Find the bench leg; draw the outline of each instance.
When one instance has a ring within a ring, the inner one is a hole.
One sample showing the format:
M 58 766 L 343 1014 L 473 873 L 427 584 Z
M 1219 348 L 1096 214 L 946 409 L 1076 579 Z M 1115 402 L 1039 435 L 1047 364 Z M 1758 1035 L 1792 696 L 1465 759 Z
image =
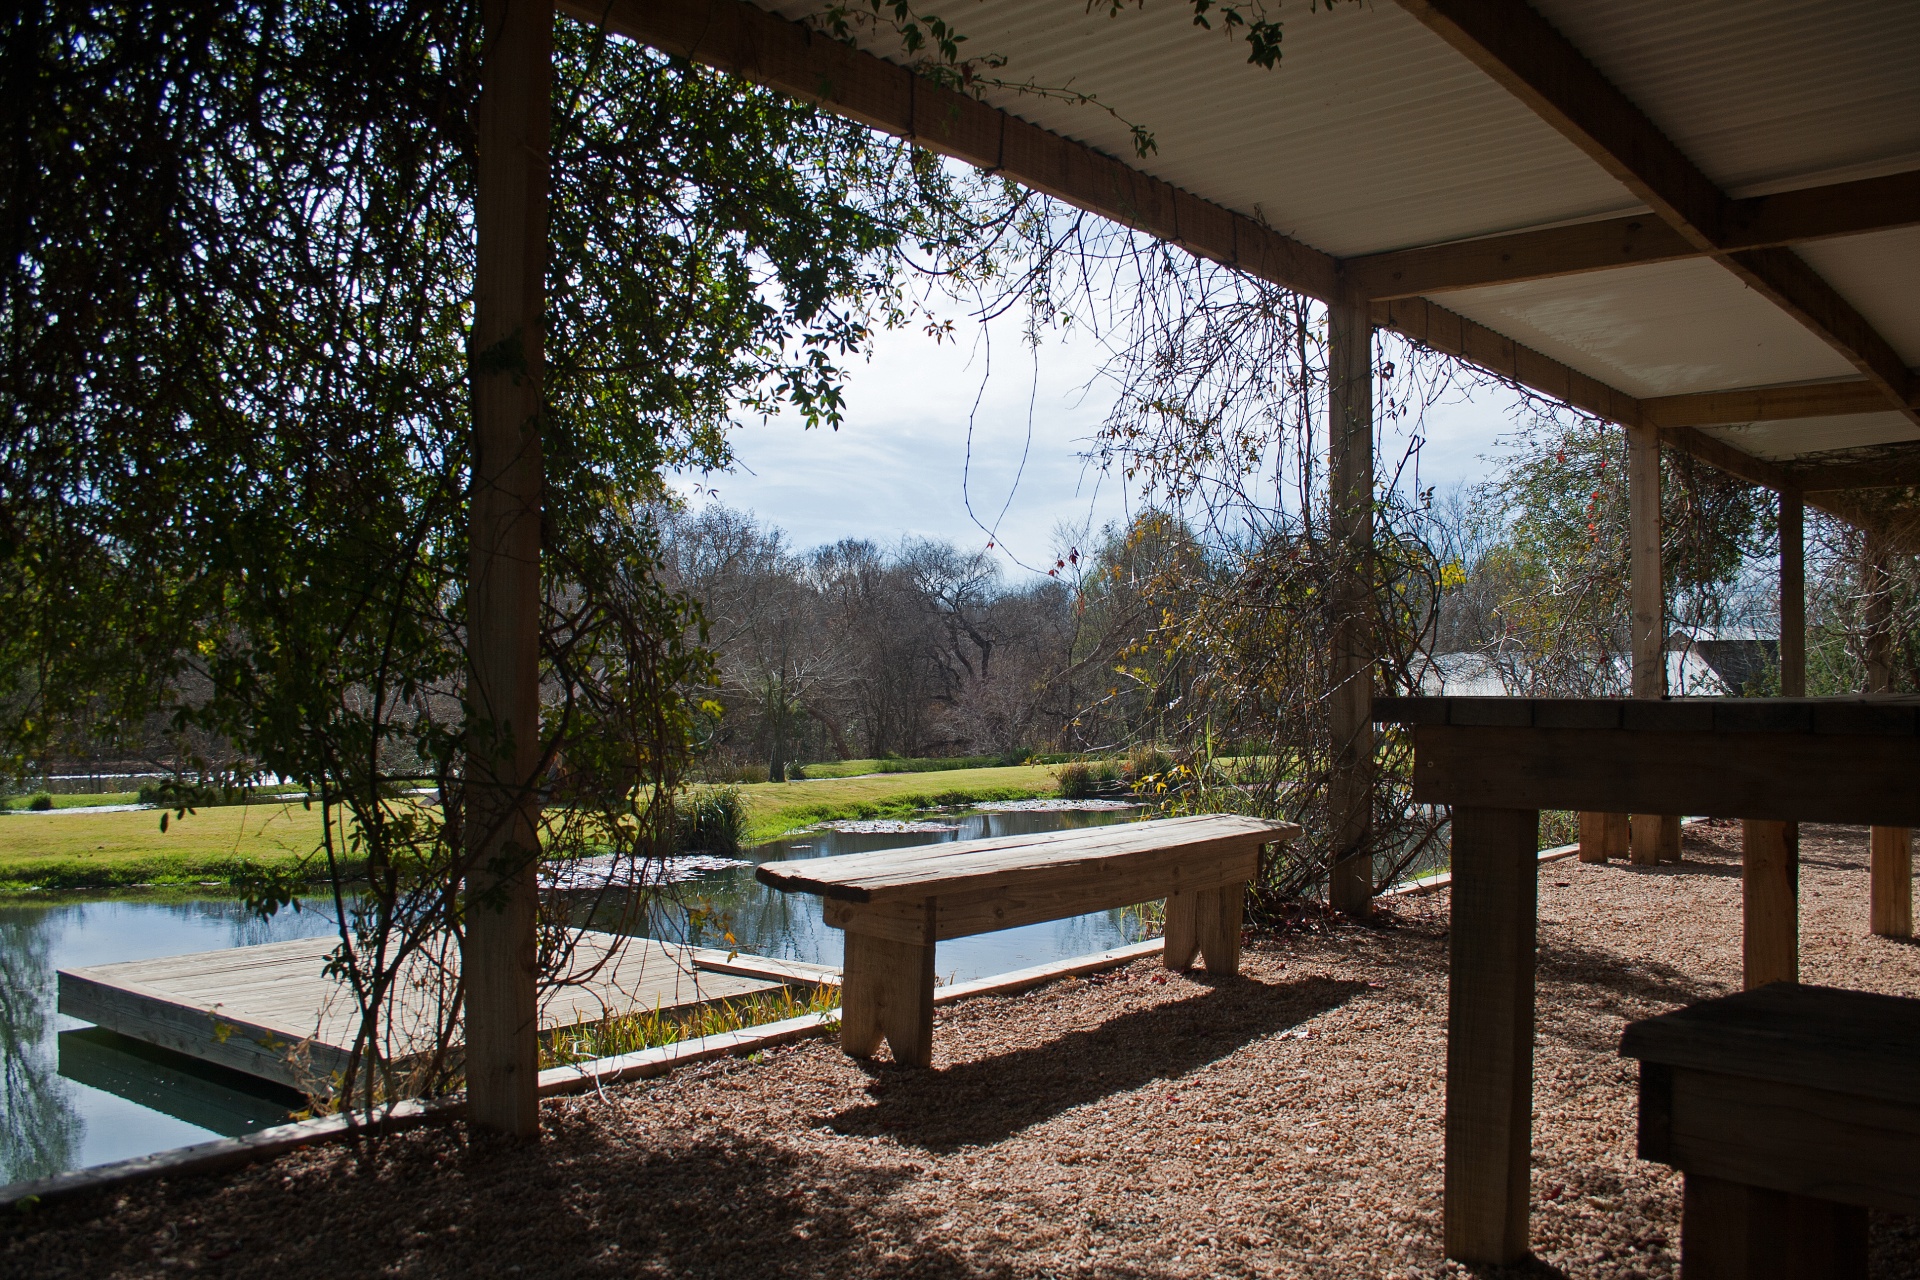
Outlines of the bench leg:
M 1868 1228 L 1866 1209 L 1689 1173 L 1685 1175 L 1681 1276 L 1685 1280 L 1861 1280 L 1867 1276 Z
M 1170 893 L 1165 900 L 1163 962 L 1165 968 L 1182 972 L 1189 968 L 1200 948 L 1198 928 L 1198 895 L 1196 891 L 1186 890 Z
M 1196 934 L 1207 972 L 1217 976 L 1229 976 L 1238 973 L 1246 886 L 1244 882 L 1195 893 Z
M 884 1037 L 891 1047 L 894 1060 L 905 1065 L 931 1067 L 935 945 L 931 943 L 903 943 L 850 930 L 845 935 L 841 1026 L 843 1051 L 856 1058 L 872 1057 Z

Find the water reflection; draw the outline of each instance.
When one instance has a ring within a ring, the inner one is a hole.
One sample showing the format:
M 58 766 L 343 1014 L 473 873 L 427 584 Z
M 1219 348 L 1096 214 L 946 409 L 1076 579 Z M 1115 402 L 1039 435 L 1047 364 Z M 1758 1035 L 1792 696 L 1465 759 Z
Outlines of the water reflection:
M 262 1082 L 84 1024 L 56 1013 L 56 970 L 277 942 L 335 932 L 331 902 L 320 898 L 264 921 L 234 898 L 169 900 L 124 897 L 40 906 L 0 906 L 0 1183 L 39 1177 L 282 1123 L 299 1099 Z M 590 916 L 582 894 L 578 922 L 604 928 L 632 913 L 629 930 L 650 937 L 735 947 L 742 952 L 839 966 L 842 935 L 822 922 L 820 898 L 774 892 L 753 879 L 753 863 L 796 857 L 817 857 L 940 841 L 1069 829 L 1133 819 L 1133 812 L 1097 813 L 971 813 L 942 818 L 946 831 L 814 832 L 744 852 L 744 864 L 709 871 L 640 903 L 603 900 L 598 916 Z M 1139 938 L 1139 920 L 1127 911 L 1111 911 L 939 944 L 938 971 L 942 981 L 964 980 L 1103 949 Z M 704 928 L 692 922 L 705 909 Z
M 730 946 L 754 954 L 839 967 L 844 935 L 824 923 L 820 897 L 783 893 L 758 883 L 753 870 L 759 862 L 831 856 L 930 843 L 1083 828 L 1136 820 L 1138 810 L 1089 812 L 974 812 L 941 817 L 942 831 L 813 831 L 742 852 L 745 864 L 655 891 L 644 904 L 610 896 L 599 900 L 597 912 L 582 906 L 576 922 L 598 928 L 619 928 L 645 936 L 717 947 Z M 1140 921 L 1134 912 L 1116 910 L 940 943 L 936 963 L 942 981 L 963 981 L 1137 941 Z

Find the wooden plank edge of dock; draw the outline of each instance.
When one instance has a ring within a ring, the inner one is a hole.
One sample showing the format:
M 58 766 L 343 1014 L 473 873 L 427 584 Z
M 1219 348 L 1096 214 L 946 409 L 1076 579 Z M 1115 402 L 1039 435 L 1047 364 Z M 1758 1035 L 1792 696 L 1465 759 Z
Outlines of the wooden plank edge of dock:
M 332 1115 L 265 1129 L 239 1138 L 224 1138 L 0 1187 L 0 1210 L 26 1211 L 37 1205 L 152 1178 L 221 1172 L 287 1154 L 293 1150 L 370 1131 L 391 1132 L 460 1117 L 464 1110 L 464 1096 L 428 1101 L 406 1101 L 370 1116 L 363 1112 Z M 676 1067 L 783 1045 L 837 1029 L 840 1014 L 835 1010 L 540 1072 L 539 1093 L 544 1097 L 582 1092 L 629 1080 L 662 1076 Z M 1022 990 L 1051 981 L 1119 967 L 1162 950 L 1162 939 L 1152 940 L 946 987 L 936 992 L 936 1005 L 977 996 Z

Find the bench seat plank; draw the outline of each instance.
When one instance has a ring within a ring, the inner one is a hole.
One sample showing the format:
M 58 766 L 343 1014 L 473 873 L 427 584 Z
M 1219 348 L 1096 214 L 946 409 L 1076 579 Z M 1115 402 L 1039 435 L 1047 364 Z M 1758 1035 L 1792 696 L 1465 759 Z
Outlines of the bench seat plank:
M 1200 856 L 1225 854 L 1233 848 L 1293 839 L 1301 830 L 1293 824 L 1229 815 L 1207 815 L 1050 833 L 949 842 L 867 853 L 766 863 L 756 869 L 758 880 L 782 891 L 801 891 L 849 902 L 872 902 L 888 898 L 923 898 L 1021 881 L 1023 876 L 1056 874 L 1070 864 L 1097 875 L 1102 868 L 1119 870 L 1136 857 L 1185 851 Z
M 1203 815 L 1052 833 L 959 841 L 841 856 L 766 863 L 755 870 L 759 881 L 781 890 L 823 895 L 825 923 L 846 931 L 842 992 L 842 1045 L 851 1056 L 868 1057 L 885 1041 L 899 1063 L 931 1066 L 934 949 L 938 941 L 1164 899 L 1166 904 L 1165 964 L 1183 970 L 1201 953 L 1210 972 L 1223 976 L 1238 972 L 1241 919 L 1246 886 L 1258 873 L 1261 847 L 1298 837 L 1298 825 L 1227 815 Z

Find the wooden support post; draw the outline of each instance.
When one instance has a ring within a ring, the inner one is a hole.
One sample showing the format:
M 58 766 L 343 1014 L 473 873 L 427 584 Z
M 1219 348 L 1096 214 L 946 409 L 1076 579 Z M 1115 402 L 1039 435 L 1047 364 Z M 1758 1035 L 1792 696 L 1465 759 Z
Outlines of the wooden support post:
M 1912 938 L 1912 865 L 1910 829 L 1874 826 L 1870 831 L 1870 930 L 1877 936 Z M 1892 595 L 1887 550 L 1881 537 L 1870 530 L 1864 567 L 1869 693 L 1890 693 L 1892 685 Z
M 1446 1255 L 1470 1263 L 1511 1264 L 1528 1253 L 1537 883 L 1538 811 L 1456 808 L 1453 813 L 1444 1219 Z
M 1749 990 L 1774 982 L 1798 982 L 1798 852 L 1797 823 L 1746 819 L 1743 823 L 1743 860 L 1742 864 L 1744 988 Z
M 1628 426 L 1628 447 L 1632 696 L 1659 700 L 1667 695 L 1667 667 L 1663 577 L 1660 449 L 1658 429 L 1650 426 Z M 1678 816 L 1669 821 L 1658 815 L 1633 815 L 1631 861 L 1639 866 L 1680 859 Z
M 1784 491 L 1779 494 L 1780 596 L 1779 641 L 1780 693 L 1782 697 L 1804 697 L 1806 685 L 1804 541 L 1804 502 L 1799 491 Z
M 541 421 L 553 10 L 551 4 L 489 0 L 483 11 L 485 47 L 477 122 L 475 319 L 469 345 L 475 421 L 472 475 L 468 617 L 470 736 L 464 787 L 466 888 L 462 965 L 468 1118 L 480 1127 L 527 1136 L 538 1130 L 536 968 L 537 769 L 540 753 L 539 700 Z
M 1371 708 L 1374 663 L 1371 618 L 1374 482 L 1372 387 L 1372 328 L 1369 302 L 1356 298 L 1337 298 L 1328 304 L 1329 348 L 1330 522 L 1336 557 L 1335 624 L 1332 655 L 1331 728 L 1334 753 L 1329 784 L 1332 857 L 1328 901 L 1335 910 L 1359 914 L 1369 910 L 1373 891 L 1372 830 L 1374 744 Z
M 1629 836 L 1630 818 L 1627 814 L 1596 812 L 1582 812 L 1580 816 L 1580 842 L 1579 861 L 1587 863 L 1603 863 L 1612 858 L 1625 858 L 1629 856 L 1630 846 Z
M 842 979 L 842 1047 L 849 1056 L 870 1058 L 885 1038 L 897 1063 L 925 1068 L 931 1066 L 935 947 L 932 941 L 913 943 L 881 938 L 853 930 L 846 931 Z

